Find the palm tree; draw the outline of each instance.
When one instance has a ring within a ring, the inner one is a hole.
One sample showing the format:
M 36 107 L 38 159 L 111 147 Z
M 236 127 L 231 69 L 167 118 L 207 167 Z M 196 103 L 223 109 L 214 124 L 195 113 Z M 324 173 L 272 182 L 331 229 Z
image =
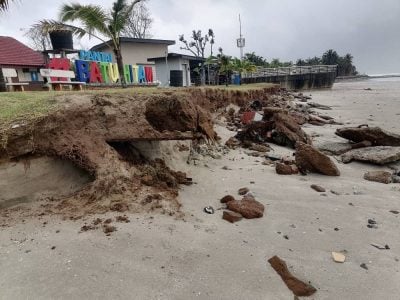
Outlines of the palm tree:
M 322 64 L 327 65 L 337 65 L 339 61 L 339 56 L 336 51 L 332 50 L 334 49 L 329 49 L 323 54 L 322 59 Z
M 80 38 L 86 35 L 97 38 L 108 45 L 113 50 L 118 67 L 120 81 L 123 87 L 127 87 L 124 74 L 124 67 L 121 48 L 120 38 L 121 34 L 128 24 L 130 14 L 131 15 L 135 5 L 144 0 L 136 0 L 132 1 L 122 0 L 116 0 L 113 4 L 111 10 L 106 10 L 99 5 L 82 5 L 77 3 L 69 4 L 65 4 L 61 7 L 60 14 L 60 21 L 48 20 L 42 20 L 37 26 L 41 27 L 44 32 L 49 32 L 55 30 L 66 29 L 71 31 Z M 64 23 L 78 21 L 83 25 L 80 27 Z M 110 41 L 105 41 L 103 37 L 110 39 Z
M 6 10 L 8 8 L 10 0 L 0 0 L 0 10 Z

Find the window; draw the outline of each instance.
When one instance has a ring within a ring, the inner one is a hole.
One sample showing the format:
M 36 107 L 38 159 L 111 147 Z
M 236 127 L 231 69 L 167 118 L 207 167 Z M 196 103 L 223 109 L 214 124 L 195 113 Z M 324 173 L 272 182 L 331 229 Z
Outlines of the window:
M 39 79 L 38 72 L 36 71 L 32 71 L 30 72 L 31 80 L 32 81 L 34 82 L 39 81 Z

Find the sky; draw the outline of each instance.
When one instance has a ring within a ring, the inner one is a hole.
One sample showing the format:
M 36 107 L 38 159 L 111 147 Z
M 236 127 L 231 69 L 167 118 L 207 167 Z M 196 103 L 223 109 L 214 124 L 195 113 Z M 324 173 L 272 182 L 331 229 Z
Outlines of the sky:
M 170 51 L 181 52 L 178 36 L 183 33 L 188 39 L 193 29 L 200 29 L 206 32 L 212 27 L 216 36 L 215 48 L 222 47 L 225 54 L 239 57 L 240 53 L 235 41 L 239 36 L 239 25 L 238 14 L 242 16 L 242 31 L 246 41 L 245 53 L 254 52 L 268 60 L 279 58 L 284 61 L 295 61 L 299 58 L 319 56 L 328 49 L 335 49 L 341 56 L 350 53 L 354 56 L 354 62 L 360 73 L 375 74 L 400 73 L 400 0 L 250 0 L 148 0 L 148 6 L 154 20 L 151 32 L 153 38 L 177 40 L 177 45 L 170 47 Z M 12 36 L 23 42 L 27 42 L 23 31 L 39 20 L 47 18 L 56 19 L 60 6 L 69 0 L 17 0 L 6 13 L 0 13 L 0 35 Z M 81 4 L 98 4 L 110 9 L 113 0 L 79 0 Z M 77 47 L 89 47 L 99 43 L 96 39 L 83 39 Z

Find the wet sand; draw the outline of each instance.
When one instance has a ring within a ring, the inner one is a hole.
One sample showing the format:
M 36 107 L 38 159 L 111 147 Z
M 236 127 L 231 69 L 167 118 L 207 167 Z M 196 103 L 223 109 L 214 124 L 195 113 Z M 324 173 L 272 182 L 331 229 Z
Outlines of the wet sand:
M 117 223 L 118 231 L 107 238 L 101 230 L 78 233 L 83 221 L 62 221 L 56 216 L 35 220 L 31 220 L 0 230 L 0 299 L 66 299 L 77 298 L 96 299 L 101 298 L 124 299 L 293 299 L 293 295 L 266 260 L 276 255 L 285 260 L 293 273 L 304 281 L 310 281 L 318 292 L 308 299 L 397 299 L 400 292 L 400 254 L 399 215 L 392 214 L 391 210 L 400 210 L 400 184 L 382 184 L 365 181 L 362 176 L 366 171 L 387 168 L 358 163 L 345 164 L 337 163 L 342 175 L 338 177 L 326 177 L 321 175 L 295 176 L 278 176 L 273 167 L 261 165 L 262 159 L 248 156 L 241 150 L 235 150 L 220 159 L 204 159 L 196 166 L 186 165 L 184 159 L 175 158 L 174 165 L 184 167 L 197 184 L 182 189 L 179 197 L 186 215 L 184 221 L 161 215 L 129 214 L 130 224 Z M 400 133 L 400 81 L 369 80 L 336 84 L 332 90 L 311 91 L 313 102 L 334 106 L 327 114 L 348 125 L 370 124 Z M 262 219 L 246 220 L 231 224 L 223 220 L 221 209 L 212 215 L 204 214 L 203 207 L 210 205 L 217 209 L 221 206 L 219 199 L 227 194 L 237 195 L 237 189 L 248 186 L 258 201 L 265 205 L 266 213 Z M 315 144 L 342 140 L 332 134 L 338 126 L 330 125 L 321 127 L 307 125 L 305 131 L 316 136 Z M 331 251 L 346 251 L 346 262 L 341 265 L 332 261 Z M 328 190 L 325 197 L 310 188 L 311 183 L 321 185 Z M 219 134 L 225 138 L 235 133 L 218 126 Z M 367 229 L 368 219 L 377 220 L 377 229 Z M 390 245 L 390 250 L 377 250 L 371 244 Z M 272 145 L 276 153 L 291 153 L 286 149 Z M 365 262 L 368 270 L 359 267 Z M 224 165 L 232 170 L 223 170 Z M 331 189 L 341 195 L 332 194 Z

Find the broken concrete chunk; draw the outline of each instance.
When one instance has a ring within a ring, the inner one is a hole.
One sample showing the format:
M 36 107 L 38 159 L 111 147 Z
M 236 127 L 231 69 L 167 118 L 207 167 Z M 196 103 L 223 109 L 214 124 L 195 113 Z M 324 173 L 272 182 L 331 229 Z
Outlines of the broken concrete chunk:
M 344 128 L 337 129 L 335 134 L 339 136 L 352 141 L 356 143 L 361 143 L 359 142 L 367 141 L 371 142 L 373 146 L 400 146 L 400 135 L 388 132 L 378 127 L 346 127 Z
M 289 289 L 293 292 L 295 296 L 303 297 L 312 295 L 317 291 L 313 286 L 302 281 L 297 278 L 291 274 L 285 262 L 276 255 L 268 260 L 271 266 L 280 276 Z
M 231 223 L 234 223 L 239 221 L 242 220 L 243 216 L 239 213 L 231 211 L 225 211 L 223 212 L 223 216 L 222 218 L 227 221 Z
M 312 172 L 319 173 L 330 176 L 339 176 L 340 172 L 336 166 L 330 158 L 310 145 L 303 143 L 297 143 L 295 156 L 296 162 L 300 172 L 304 173 L 308 172 Z
M 358 143 L 352 144 L 351 143 L 351 148 L 353 149 L 357 149 L 362 148 L 374 146 L 372 144 L 372 142 L 368 141 L 363 141 Z
M 344 153 L 353 149 L 351 144 L 347 143 L 325 143 L 327 144 L 323 144 L 318 147 L 319 150 L 330 155 L 340 155 Z
M 346 258 L 344 254 L 337 252 L 332 252 L 332 257 L 335 262 L 340 263 L 344 263 Z
M 359 161 L 369 162 L 375 164 L 382 165 L 400 160 L 400 147 L 380 146 L 371 147 L 352 150 L 342 155 L 342 160 L 344 163 L 348 163 L 354 160 Z
M 390 172 L 384 171 L 371 171 L 364 174 L 364 179 L 369 180 L 367 181 L 372 181 L 381 183 L 388 184 L 392 182 L 392 175 Z
M 245 218 L 248 219 L 259 218 L 263 217 L 264 209 L 264 205 L 259 202 L 255 200 L 235 200 L 227 203 L 227 208 L 232 211 L 239 213 Z

